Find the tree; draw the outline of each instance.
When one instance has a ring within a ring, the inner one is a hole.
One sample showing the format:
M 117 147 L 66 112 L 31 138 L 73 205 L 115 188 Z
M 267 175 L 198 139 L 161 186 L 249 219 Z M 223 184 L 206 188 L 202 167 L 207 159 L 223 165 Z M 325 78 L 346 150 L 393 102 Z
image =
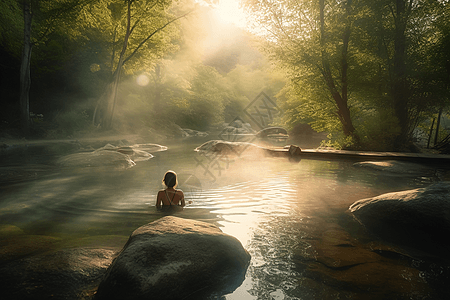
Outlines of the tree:
M 15 0 L 6 0 L 0 2 L 0 90 L 2 97 L 2 110 L 0 113 L 3 125 L 8 124 L 12 124 L 20 121 L 19 96 L 19 87 L 18 83 L 20 63 L 20 53 L 22 48 L 23 22 L 23 14 L 19 3 Z
M 353 24 L 353 5 L 352 0 L 332 2 L 323 0 L 315 1 L 289 1 L 250 1 L 246 3 L 246 7 L 252 14 L 259 27 L 263 29 L 268 41 L 266 48 L 271 57 L 279 61 L 288 71 L 292 79 L 298 83 L 299 81 L 318 80 L 318 76 L 309 76 L 311 72 L 315 74 L 320 74 L 320 82 L 315 82 L 328 90 L 328 95 L 316 94 L 316 98 L 325 96 L 331 100 L 330 104 L 335 107 L 334 116 L 339 119 L 344 135 L 352 137 L 357 143 L 359 139 L 352 121 L 349 103 L 349 79 L 348 75 L 349 65 L 349 48 L 351 32 Z
M 22 56 L 20 72 L 20 97 L 19 101 L 21 110 L 21 121 L 22 129 L 24 134 L 29 134 L 29 93 L 31 82 L 30 70 L 31 56 L 32 45 L 31 40 L 31 24 L 32 18 L 30 1 L 25 0 L 23 3 L 24 29 L 23 37 L 24 37 Z
M 443 89 L 438 87 L 438 82 L 442 82 L 442 62 L 437 64 L 433 60 L 444 52 L 436 46 L 445 34 L 441 27 L 443 23 L 448 23 L 448 19 L 442 23 L 442 16 L 445 11 L 446 3 L 442 1 L 423 0 L 419 1 L 405 0 L 385 0 L 378 3 L 367 2 L 367 6 L 373 14 L 365 20 L 364 31 L 372 33 L 377 43 L 366 49 L 377 56 L 380 62 L 379 78 L 387 83 L 380 91 L 388 96 L 384 105 L 391 107 L 399 129 L 395 141 L 395 149 L 401 149 L 411 142 L 414 130 L 422 118 L 430 112 L 441 107 L 442 97 L 437 91 Z
M 30 125 L 29 94 L 31 83 L 31 76 L 30 74 L 32 47 L 47 40 L 56 29 L 58 23 L 77 12 L 78 8 L 85 3 L 81 0 L 61 0 L 57 1 L 45 0 L 20 0 L 23 12 L 23 46 L 20 71 L 20 96 L 19 101 L 21 109 L 21 126 L 24 134 L 28 134 Z
M 127 0 L 123 5 L 123 1 L 101 1 L 100 6 L 97 2 L 85 12 L 92 14 L 83 22 L 88 22 L 93 26 L 97 20 L 107 18 L 106 23 L 104 20 L 99 23 L 105 27 L 98 27 L 97 30 L 106 31 L 112 37 L 112 41 L 110 45 L 110 62 L 111 77 L 103 95 L 99 100 L 94 115 L 94 123 L 99 123 L 105 129 L 111 129 L 116 104 L 119 84 L 126 63 L 138 58 L 142 58 L 146 55 L 151 59 L 160 59 L 166 51 L 170 51 L 171 41 L 171 36 L 174 32 L 169 32 L 164 35 L 163 31 L 180 18 L 185 17 L 189 12 L 177 16 L 173 16 L 168 12 L 172 1 L 168 0 L 161 1 L 153 0 L 143 1 Z M 120 46 L 120 51 L 118 56 L 115 54 Z
M 382 134 L 366 136 L 375 133 L 367 130 L 367 116 L 381 123 L 389 124 L 387 137 L 390 143 L 395 142 L 394 148 L 399 149 L 410 142 L 414 128 L 426 109 L 434 105 L 430 100 L 433 92 L 429 92 L 436 70 L 432 68 L 432 64 L 425 65 L 433 55 L 432 49 L 437 39 L 433 35 L 437 30 L 436 25 L 444 7 L 448 6 L 447 1 L 419 0 L 386 0 L 378 1 L 354 0 L 332 1 L 323 0 L 309 1 L 271 0 L 273 1 L 247 1 L 246 6 L 253 16 L 259 28 L 254 31 L 266 37 L 266 49 L 273 59 L 281 63 L 288 72 L 292 82 L 279 97 L 284 98 L 288 114 L 292 114 L 309 111 L 317 119 L 308 122 L 322 123 L 322 130 L 325 122 L 334 123 L 331 116 L 318 116 L 316 112 L 320 111 L 327 114 L 331 112 L 338 118 L 345 136 L 350 137 L 357 143 L 362 135 L 364 140 L 379 138 Z M 286 116 L 291 120 L 308 119 L 305 117 Z M 331 99 L 334 109 L 328 109 L 326 103 L 331 104 Z M 319 91 L 326 88 L 328 95 Z M 381 133 L 384 127 L 378 126 Z M 306 93 L 310 99 L 306 99 Z M 299 105 L 305 107 L 293 107 Z

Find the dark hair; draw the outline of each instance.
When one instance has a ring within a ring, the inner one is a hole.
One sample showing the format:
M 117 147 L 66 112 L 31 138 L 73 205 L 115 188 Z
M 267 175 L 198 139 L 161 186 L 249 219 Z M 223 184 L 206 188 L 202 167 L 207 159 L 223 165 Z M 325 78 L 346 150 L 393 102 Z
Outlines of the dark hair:
M 167 187 L 172 188 L 177 185 L 177 174 L 173 171 L 167 171 L 164 176 L 163 182 Z

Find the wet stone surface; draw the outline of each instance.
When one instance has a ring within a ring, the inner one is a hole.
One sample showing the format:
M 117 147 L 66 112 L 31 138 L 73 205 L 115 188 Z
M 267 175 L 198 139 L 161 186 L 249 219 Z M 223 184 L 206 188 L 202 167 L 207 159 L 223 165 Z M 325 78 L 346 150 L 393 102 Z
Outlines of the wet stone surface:
M 352 296 L 352 299 L 406 299 L 419 294 L 425 298 L 430 298 L 433 293 L 426 282 L 421 276 L 421 272 L 410 265 L 413 259 L 399 250 L 382 244 L 362 244 L 355 240 L 350 235 L 337 225 L 331 225 L 323 231 L 322 235 L 316 240 L 309 241 L 311 246 L 306 253 L 302 250 L 294 251 L 294 261 L 298 270 L 306 277 L 324 283 L 330 287 Z M 395 259 L 389 258 L 391 254 Z

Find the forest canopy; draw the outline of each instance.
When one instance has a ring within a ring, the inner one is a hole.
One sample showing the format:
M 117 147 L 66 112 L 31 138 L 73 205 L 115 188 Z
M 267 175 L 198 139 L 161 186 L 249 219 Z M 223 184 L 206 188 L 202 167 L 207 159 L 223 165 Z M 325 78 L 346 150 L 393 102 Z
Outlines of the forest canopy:
M 446 118 L 450 92 L 450 19 L 449 2 L 445 0 L 350 0 L 340 1 L 318 0 L 241 0 L 241 5 L 246 13 L 246 28 L 225 22 L 217 14 L 217 2 L 181 0 L 4 0 L 0 5 L 1 90 L 5 104 L 1 115 L 2 131 L 20 128 L 25 135 L 55 138 L 104 130 L 144 134 L 160 130 L 170 131 L 175 126 L 205 131 L 233 120 L 262 91 L 274 100 L 284 113 L 272 124 L 292 129 L 301 124 L 308 124 L 317 131 L 330 133 L 329 145 L 341 148 L 380 150 L 407 150 L 420 137 L 427 137 L 436 116 Z M 442 140 L 447 133 L 443 127 L 435 133 Z
M 270 0 L 266 1 L 250 0 L 243 3 L 251 16 L 255 31 L 266 38 L 265 49 L 270 58 L 286 69 L 290 80 L 277 98 L 287 112 L 284 117 L 285 123 L 308 122 L 318 130 L 325 130 L 340 135 L 341 145 L 374 149 L 403 149 L 415 139 L 418 127 L 439 111 L 448 106 L 449 100 L 450 59 L 449 36 L 449 1 L 393 0 L 370 1 L 360 0 L 328 1 L 324 0 L 310 1 Z

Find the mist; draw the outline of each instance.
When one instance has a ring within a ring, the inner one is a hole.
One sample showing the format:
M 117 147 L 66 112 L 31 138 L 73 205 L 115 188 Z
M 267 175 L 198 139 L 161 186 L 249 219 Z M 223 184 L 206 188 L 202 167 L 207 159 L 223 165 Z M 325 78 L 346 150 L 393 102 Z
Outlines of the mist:
M 3 108 L 0 112 L 0 190 L 0 279 L 7 287 L 5 294 L 14 298 L 93 299 L 103 275 L 136 229 L 167 216 L 209 223 L 235 238 L 252 257 L 240 286 L 220 299 L 372 299 L 450 298 L 447 285 L 450 275 L 445 232 L 435 226 L 433 216 L 428 227 L 412 218 L 411 227 L 405 226 L 401 241 L 376 235 L 348 210 L 356 201 L 418 191 L 450 179 L 446 153 L 450 153 L 448 75 L 450 18 L 448 1 L 388 1 L 384 6 L 372 1 L 189 1 L 40 1 L 4 0 L 0 5 L 0 86 Z M 162 180 L 168 170 L 176 172 L 181 205 L 173 210 L 162 210 L 156 197 L 167 187 Z M 182 252 L 178 257 L 188 260 L 162 271 L 172 276 L 178 267 L 192 264 Z M 407 12 L 397 12 L 403 2 L 413 4 Z M 361 160 L 386 160 L 390 162 L 357 164 Z M 421 215 L 422 211 L 404 214 L 405 219 Z M 430 212 L 441 213 L 446 206 L 439 205 Z M 196 291 L 188 291 L 185 298 L 194 299 Z M 447 187 L 437 189 L 448 196 Z
M 48 138 L 89 137 L 101 134 L 140 134 L 160 140 L 180 135 L 179 127 L 207 132 L 214 128 L 219 129 L 239 116 L 245 118 L 242 111 L 262 90 L 271 97 L 275 96 L 287 81 L 282 73 L 275 70 L 259 50 L 257 39 L 243 28 L 225 22 L 218 17 L 216 8 L 208 6 L 198 6 L 193 12 L 171 24 L 159 34 L 156 40 L 161 40 L 161 49 L 140 51 L 125 64 L 118 87 L 111 127 L 104 127 L 105 102 L 112 70 L 110 45 L 101 37 L 99 32 L 85 32 L 90 39 L 82 39 L 82 44 L 74 39 L 51 60 L 43 54 L 53 50 L 51 44 L 37 49 L 35 55 L 36 65 L 30 92 L 30 111 L 34 117 L 31 121 L 32 135 L 37 138 Z M 5 123 L 14 127 L 15 112 Z M 176 7 L 173 12 L 183 11 L 183 7 Z M 45 70 L 38 66 L 43 63 L 47 66 Z

